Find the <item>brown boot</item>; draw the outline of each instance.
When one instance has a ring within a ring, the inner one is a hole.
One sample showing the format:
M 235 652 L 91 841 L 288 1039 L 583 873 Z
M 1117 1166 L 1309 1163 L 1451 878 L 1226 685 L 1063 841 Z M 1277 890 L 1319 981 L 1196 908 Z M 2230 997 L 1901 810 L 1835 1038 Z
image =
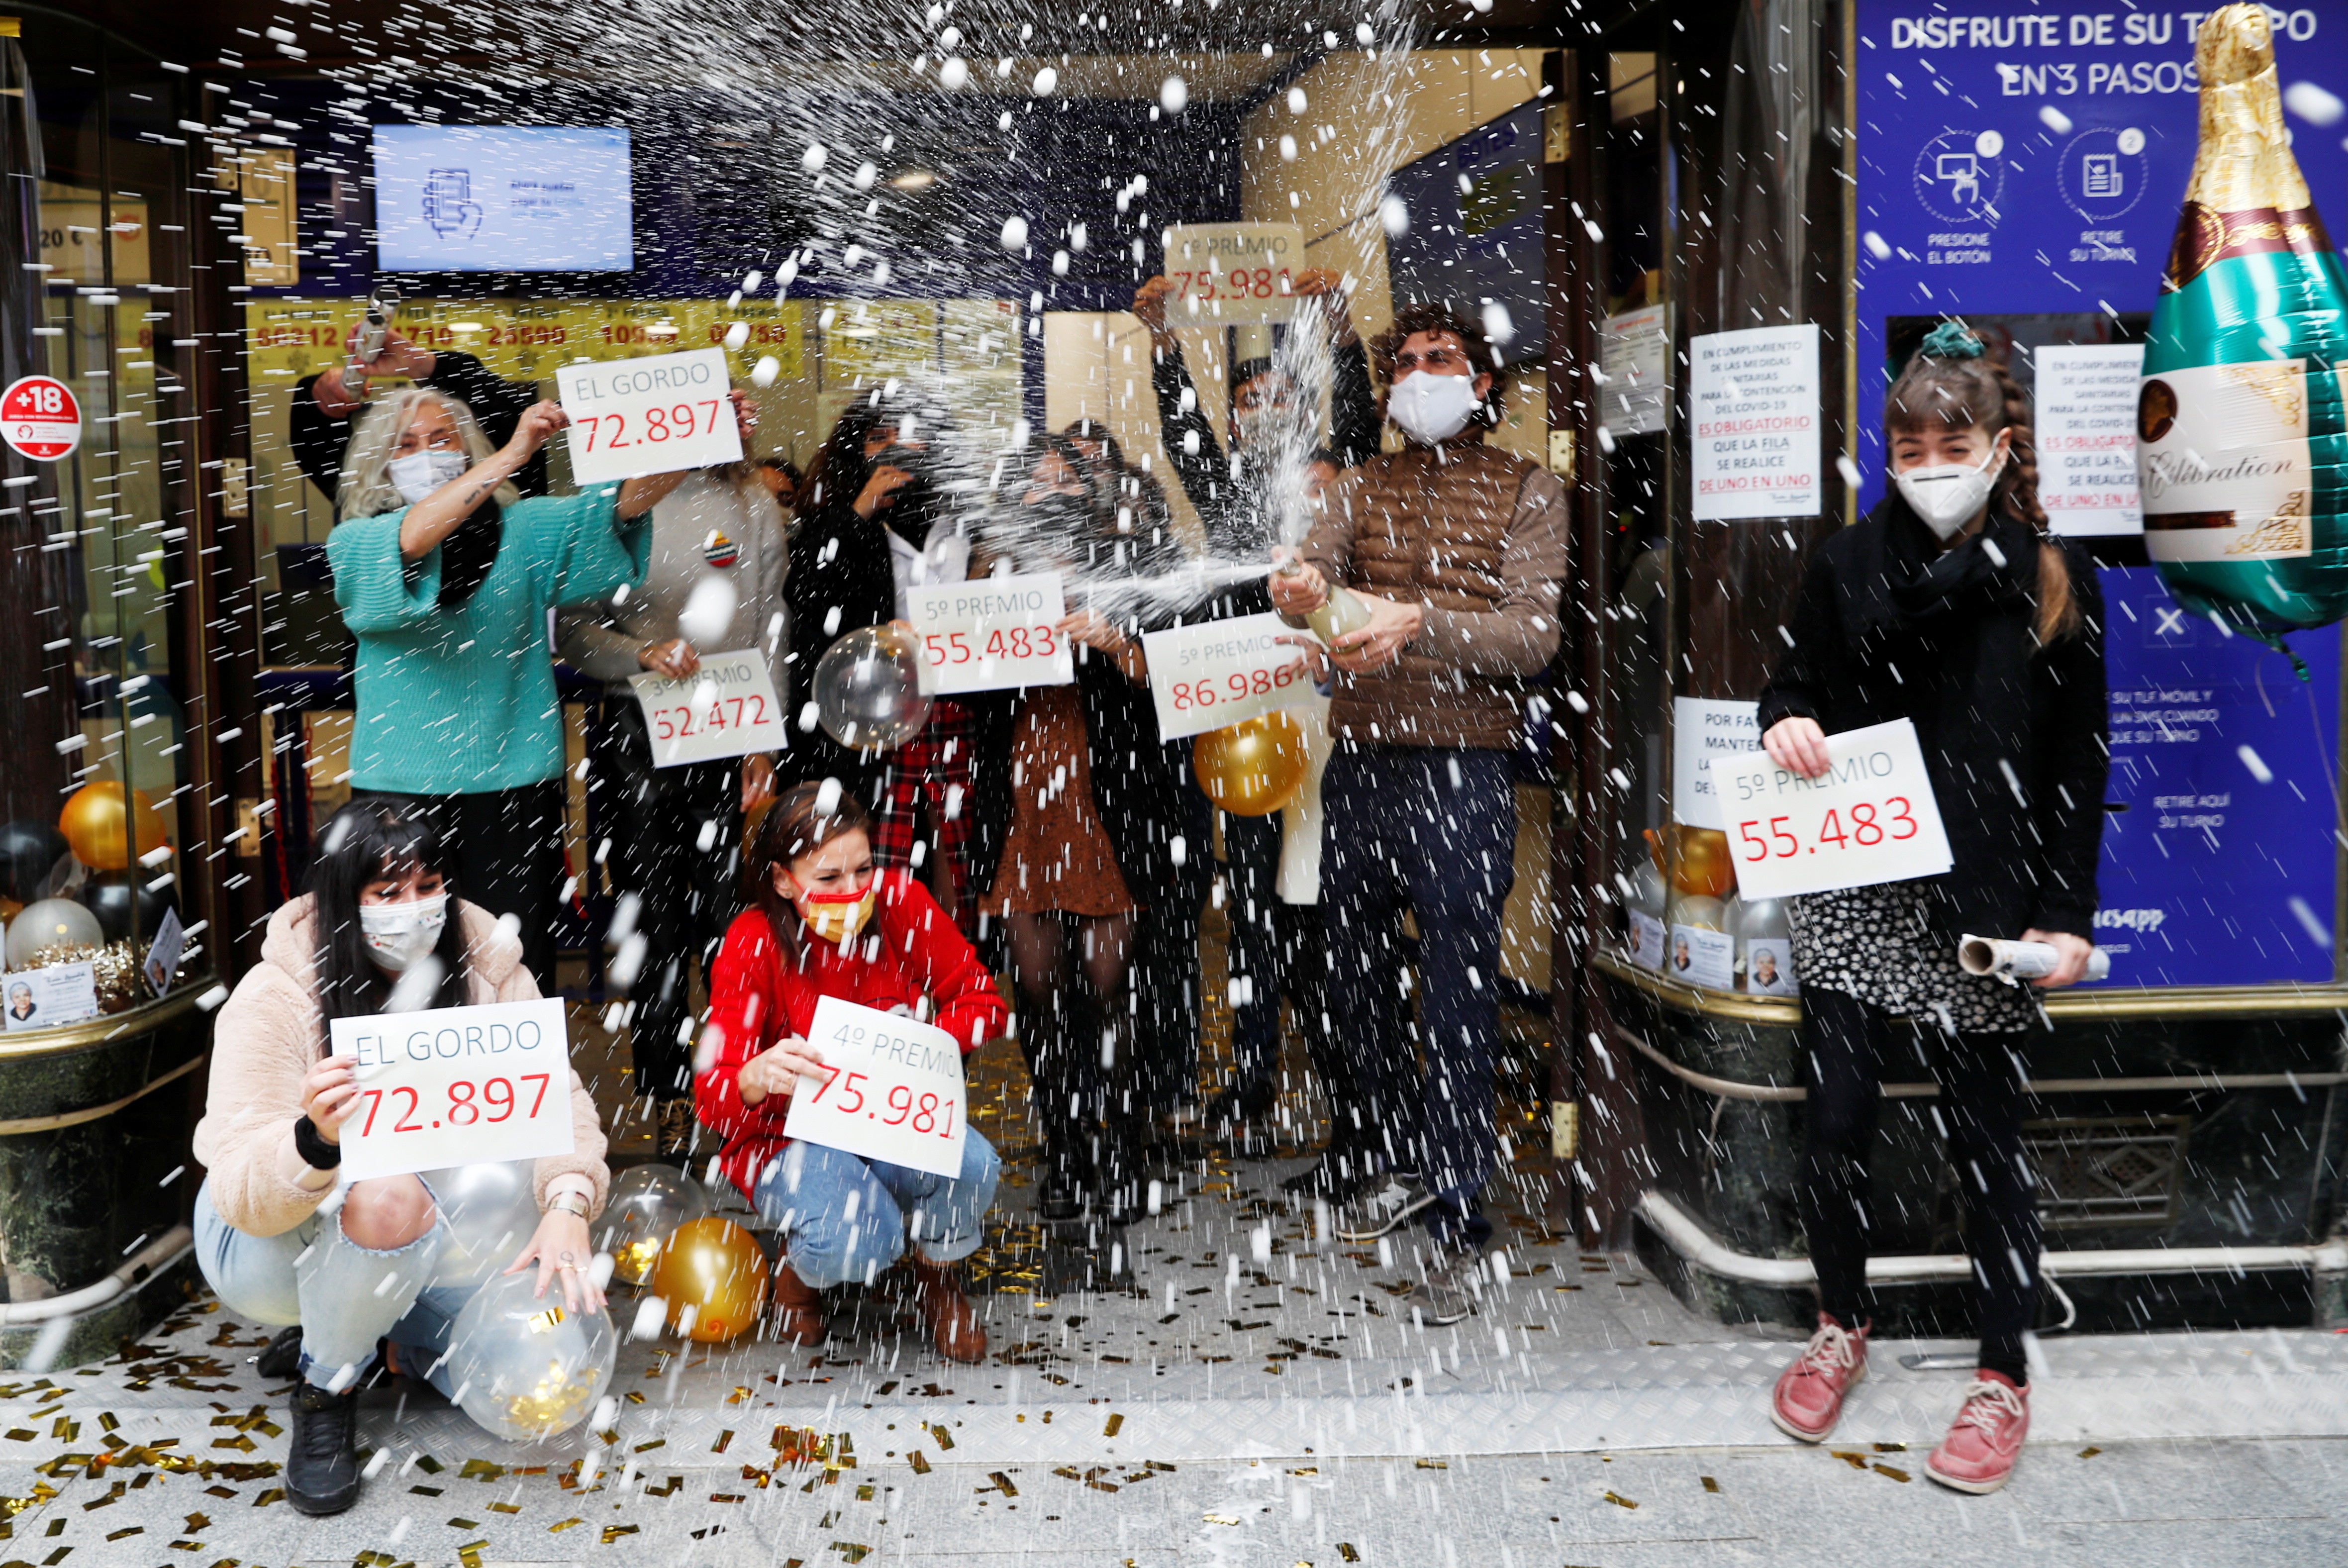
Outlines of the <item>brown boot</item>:
M 916 1284 L 916 1309 L 929 1327 L 938 1352 L 947 1359 L 965 1363 L 979 1363 L 986 1357 L 988 1342 L 986 1333 L 962 1291 L 952 1264 L 936 1264 L 909 1254 L 904 1261 Z
M 804 1346 L 820 1345 L 828 1336 L 828 1323 L 819 1291 L 798 1279 L 786 1257 L 777 1262 L 772 1276 L 772 1294 L 778 1315 L 777 1336 L 785 1342 Z

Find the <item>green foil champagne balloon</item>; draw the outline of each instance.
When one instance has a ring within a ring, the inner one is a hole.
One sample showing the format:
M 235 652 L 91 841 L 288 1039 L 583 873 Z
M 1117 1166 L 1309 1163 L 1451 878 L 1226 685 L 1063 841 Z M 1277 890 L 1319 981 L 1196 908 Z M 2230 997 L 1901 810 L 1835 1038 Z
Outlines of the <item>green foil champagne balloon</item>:
M 2178 599 L 2272 641 L 2276 633 L 2326 624 L 2348 611 L 2348 518 L 2343 518 L 2343 401 L 2335 367 L 2348 362 L 2348 279 L 2327 238 L 2286 135 L 2269 22 L 2260 6 L 2231 4 L 2209 15 L 2199 31 L 2199 124 L 2198 154 L 2146 352 L 2138 409 L 2138 466 L 2148 553 Z

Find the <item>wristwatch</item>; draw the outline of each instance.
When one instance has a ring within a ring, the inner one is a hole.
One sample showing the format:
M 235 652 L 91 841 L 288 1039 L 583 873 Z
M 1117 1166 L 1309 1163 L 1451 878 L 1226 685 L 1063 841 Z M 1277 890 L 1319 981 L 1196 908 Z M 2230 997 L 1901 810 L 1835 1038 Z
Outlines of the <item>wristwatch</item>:
M 586 1199 L 573 1191 L 567 1191 L 551 1198 L 546 1205 L 546 1212 L 551 1212 L 560 1211 L 585 1220 L 591 1217 Z

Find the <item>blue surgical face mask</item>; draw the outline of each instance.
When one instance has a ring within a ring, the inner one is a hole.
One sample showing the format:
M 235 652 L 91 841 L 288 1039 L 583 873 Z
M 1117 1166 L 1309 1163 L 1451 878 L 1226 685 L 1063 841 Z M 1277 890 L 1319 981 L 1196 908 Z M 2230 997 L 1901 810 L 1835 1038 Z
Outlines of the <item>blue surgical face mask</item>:
M 438 489 L 462 476 L 470 465 L 462 451 L 432 449 L 393 458 L 388 464 L 387 478 L 404 501 L 411 505 L 420 502 Z

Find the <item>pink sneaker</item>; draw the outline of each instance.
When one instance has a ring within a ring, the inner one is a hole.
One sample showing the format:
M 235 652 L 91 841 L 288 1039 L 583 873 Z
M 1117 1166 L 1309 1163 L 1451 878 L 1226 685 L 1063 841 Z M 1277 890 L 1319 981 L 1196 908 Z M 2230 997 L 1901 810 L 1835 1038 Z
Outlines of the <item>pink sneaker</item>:
M 1821 1312 L 1818 1328 L 1800 1357 L 1779 1378 L 1773 1393 L 1772 1419 L 1780 1429 L 1801 1441 L 1815 1443 L 1824 1441 L 1838 1420 L 1846 1396 L 1866 1376 L 1869 1327 L 1849 1331 Z
M 2029 1427 L 2028 1391 L 1998 1373 L 1982 1368 L 1967 1389 L 1964 1404 L 1942 1443 L 1931 1453 L 1924 1467 L 1929 1477 L 1945 1487 L 1977 1495 L 1998 1491 L 2010 1478 Z

